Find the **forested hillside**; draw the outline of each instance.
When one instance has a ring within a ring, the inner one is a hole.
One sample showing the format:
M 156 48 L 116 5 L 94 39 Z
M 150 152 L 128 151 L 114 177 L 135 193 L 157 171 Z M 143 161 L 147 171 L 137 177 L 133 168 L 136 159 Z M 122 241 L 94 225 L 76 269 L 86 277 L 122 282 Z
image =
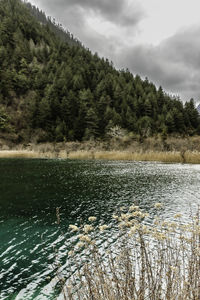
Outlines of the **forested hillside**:
M 144 137 L 159 134 L 175 134 L 192 135 L 200 132 L 200 121 L 198 113 L 192 100 L 184 104 L 179 100 L 166 94 L 161 87 L 157 89 L 154 84 L 147 80 L 142 80 L 138 75 L 134 76 L 127 70 L 117 71 L 107 59 L 99 58 L 97 54 L 93 54 L 61 27 L 37 9 L 18 0 L 0 0 L 0 138 L 9 140 L 16 143 L 32 141 L 36 142 L 85 140 L 106 138 L 111 130 L 116 126 L 139 136 Z
M 45 15 L 46 14 L 37 7 L 28 2 L 25 2 L 25 3 L 31 14 L 33 16 L 42 24 L 44 25 L 48 25 L 48 26 L 50 29 L 52 31 L 63 41 L 67 42 L 68 44 L 73 45 L 82 46 L 80 41 L 79 41 L 75 38 L 73 36 L 69 31 L 65 31 L 61 23 L 56 23 L 56 21 L 55 19 Z

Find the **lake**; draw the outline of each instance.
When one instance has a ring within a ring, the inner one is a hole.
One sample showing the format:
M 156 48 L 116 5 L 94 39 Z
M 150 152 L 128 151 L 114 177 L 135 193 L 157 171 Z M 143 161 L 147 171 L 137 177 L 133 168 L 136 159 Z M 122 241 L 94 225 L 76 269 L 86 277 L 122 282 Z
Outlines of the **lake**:
M 102 244 L 108 239 L 111 244 L 115 242 L 115 237 L 112 220 L 112 214 L 119 210 L 121 206 L 128 206 L 134 203 L 154 215 L 153 205 L 157 202 L 163 203 L 164 207 L 160 212 L 161 216 L 168 219 L 173 218 L 174 213 L 183 213 L 183 222 L 190 219 L 191 214 L 195 214 L 197 207 L 200 203 L 199 189 L 200 185 L 200 165 L 174 164 L 166 164 L 149 162 L 109 161 L 97 161 L 93 160 L 85 161 L 74 160 L 16 159 L 0 159 L 0 299 L 35 300 L 55 299 L 56 290 L 54 278 L 55 274 L 52 266 L 55 260 L 55 253 L 58 253 L 61 262 L 66 276 L 70 276 L 70 272 L 74 267 L 67 255 L 75 241 L 75 236 L 68 229 L 69 223 L 78 225 L 87 222 L 88 216 L 97 216 L 96 225 L 105 223 L 110 225 L 111 229 L 105 234 L 98 237 Z M 59 206 L 61 224 L 57 224 L 56 210 Z

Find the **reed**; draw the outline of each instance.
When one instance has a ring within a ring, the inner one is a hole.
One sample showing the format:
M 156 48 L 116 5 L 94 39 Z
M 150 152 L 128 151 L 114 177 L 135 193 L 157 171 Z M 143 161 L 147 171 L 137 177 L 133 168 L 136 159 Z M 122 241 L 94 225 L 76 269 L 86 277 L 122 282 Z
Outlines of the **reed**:
M 146 152 L 137 152 L 115 151 L 112 151 L 108 152 L 99 152 L 95 153 L 95 158 L 98 159 L 118 160 L 126 160 L 145 161 L 153 161 L 172 162 L 181 162 L 182 160 L 179 152 L 152 152 L 154 151 Z
M 200 152 L 189 152 L 191 151 L 183 152 L 174 151 L 168 152 L 157 152 L 155 151 L 143 152 L 115 151 L 72 151 L 71 153 L 70 151 L 66 157 L 66 153 L 60 156 L 63 158 L 77 159 L 81 159 L 114 160 L 120 160 L 141 161 L 158 161 L 168 163 L 200 163 Z
M 130 208 L 123 208 L 123 212 L 113 216 L 118 235 L 117 242 L 114 247 L 107 242 L 105 247 L 100 249 L 96 235 L 98 229 L 104 236 L 111 226 L 105 224 L 100 226 L 97 226 L 95 217 L 90 217 L 87 224 L 80 226 L 70 225 L 69 227 L 73 234 L 77 236 L 77 242 L 72 251 L 68 252 L 68 258 L 77 267 L 77 271 L 66 281 L 59 271 L 59 281 L 64 299 L 95 300 L 193 300 L 200 300 L 200 225 L 199 213 L 187 224 L 183 224 L 181 220 L 181 215 L 177 214 L 172 221 L 166 221 L 156 217 L 151 225 L 144 220 L 150 216 L 133 204 Z M 76 259 L 81 248 L 84 253 L 85 260 Z M 161 203 L 156 203 L 155 210 L 161 209 Z
M 32 151 L 20 150 L 2 150 L 4 151 L 0 151 L 0 158 L 36 158 L 40 157 L 40 153 Z
M 71 159 L 92 159 L 96 158 L 95 156 L 95 152 L 91 151 L 78 150 L 80 151 L 75 151 L 69 152 L 68 158 Z
M 192 151 L 194 152 L 186 152 L 185 155 L 185 159 L 187 163 L 198 164 L 200 164 L 200 153 L 196 151 Z
M 194 151 L 141 151 L 136 152 L 132 151 L 101 151 L 89 150 L 91 151 L 82 150 L 70 151 L 66 149 L 52 149 L 48 147 L 46 148 L 36 148 L 33 150 L 6 150 L 0 151 L 0 158 L 45 158 L 52 159 L 56 158 L 65 159 L 78 159 L 83 160 L 87 159 L 89 160 L 93 159 L 102 160 L 118 160 L 141 161 L 158 161 L 166 163 L 183 163 L 200 164 L 200 152 Z

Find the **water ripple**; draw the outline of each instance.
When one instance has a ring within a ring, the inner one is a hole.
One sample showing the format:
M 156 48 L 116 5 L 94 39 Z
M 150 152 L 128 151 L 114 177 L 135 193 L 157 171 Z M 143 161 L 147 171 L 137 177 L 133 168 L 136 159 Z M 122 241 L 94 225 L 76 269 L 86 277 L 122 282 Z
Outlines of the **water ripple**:
M 113 213 L 118 212 L 121 206 L 126 206 L 134 203 L 139 205 L 153 215 L 154 213 L 153 207 L 156 202 L 164 203 L 164 208 L 160 213 L 163 218 L 171 219 L 173 215 L 179 212 L 183 213 L 183 221 L 189 220 L 192 212 L 194 214 L 200 201 L 199 191 L 200 173 L 200 165 L 167 164 L 142 162 L 71 161 L 67 160 L 0 160 L 0 181 L 2 185 L 2 190 L 0 198 L 0 282 L 0 300 L 43 300 L 55 299 L 55 288 L 58 280 L 55 274 L 55 261 L 62 264 L 58 270 L 68 277 L 75 271 L 75 267 L 68 257 L 68 252 L 77 241 L 76 236 L 67 230 L 70 223 L 78 225 L 87 221 L 89 216 L 97 216 L 96 226 L 105 222 L 111 226 L 106 234 L 97 233 L 98 246 L 101 250 L 111 244 L 114 250 L 117 241 L 117 229 L 114 224 L 111 217 Z M 78 261 L 81 265 L 87 257 L 80 251 Z M 56 207 L 60 207 L 60 225 L 57 224 Z M 151 224 L 152 216 L 146 221 Z

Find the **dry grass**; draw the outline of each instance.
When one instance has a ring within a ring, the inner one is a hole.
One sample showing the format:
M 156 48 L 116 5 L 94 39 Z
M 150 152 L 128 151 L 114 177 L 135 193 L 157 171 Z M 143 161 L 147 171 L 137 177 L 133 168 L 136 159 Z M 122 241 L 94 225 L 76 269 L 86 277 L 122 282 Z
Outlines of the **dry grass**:
M 142 161 L 158 161 L 168 163 L 187 163 L 200 164 L 200 152 L 194 151 L 184 151 L 180 152 L 176 151 L 171 151 L 167 152 L 161 151 L 160 152 L 156 151 L 137 152 L 121 151 L 91 151 L 81 150 L 73 151 L 61 150 L 57 149 L 57 150 L 47 147 L 43 149 L 39 148 L 34 150 L 6 150 L 0 151 L 0 158 L 47 158 L 52 159 L 50 158 L 73 159 L 79 159 L 83 160 L 86 159 L 109 160 L 119 160 Z
M 0 158 L 36 158 L 40 156 L 40 154 L 36 152 L 29 151 L 23 150 L 19 151 L 21 150 L 2 150 L 4 151 L 0 151 Z
M 200 153 L 195 151 L 193 152 L 186 152 L 185 155 L 185 160 L 187 163 L 200 164 Z
M 42 158 L 83 159 L 93 159 L 116 160 L 147 161 L 158 161 L 168 163 L 200 163 L 200 139 L 199 135 L 194 137 L 184 138 L 168 137 L 164 143 L 160 138 L 147 138 L 141 143 L 135 139 L 110 140 L 106 142 L 99 141 L 75 142 L 34 144 L 18 145 L 13 148 L 6 145 L 1 145 L 0 157 Z
M 96 159 L 100 159 L 117 160 L 124 160 L 143 161 L 152 161 L 171 162 L 182 162 L 182 160 L 179 152 L 152 152 L 154 151 L 148 152 L 129 152 L 111 151 L 109 152 L 98 152 L 94 155 Z M 200 158 L 200 153 L 199 156 Z
M 174 151 L 164 152 L 159 152 L 155 151 L 143 152 L 115 151 L 91 151 L 79 150 L 77 151 L 60 151 L 57 155 L 57 157 L 65 159 L 67 158 L 72 159 L 86 159 L 109 160 L 118 160 L 141 161 L 158 161 L 168 163 L 200 163 L 200 152 L 189 152 L 191 151 L 183 152 Z
M 37 158 L 45 158 L 52 159 L 58 157 L 57 153 L 51 152 L 45 152 L 47 153 L 33 151 L 25 150 L 3 150 L 5 151 L 0 151 L 0 158 L 22 158 L 26 159 Z
M 90 151 L 86 151 L 82 150 L 84 151 L 75 151 L 69 152 L 68 158 L 71 159 L 93 159 L 95 158 L 95 154 L 92 150 L 92 152 Z
M 200 151 L 200 136 L 187 137 L 169 136 L 164 141 L 160 135 L 146 138 L 141 141 L 138 136 L 126 136 L 122 138 L 113 138 L 106 141 L 90 140 L 92 141 L 77 142 L 43 143 L 34 143 L 34 142 L 26 144 L 12 144 L 0 138 L 0 149 L 5 151 L 6 150 L 24 151 L 24 150 L 34 152 L 37 157 L 42 158 L 44 157 L 49 158 L 53 158 L 57 157 L 65 159 L 67 158 L 76 159 L 104 159 L 127 160 L 161 161 L 166 162 L 180 162 L 199 163 Z M 2 152 L 1 157 L 4 156 Z M 9 157 L 9 154 L 5 155 Z
M 191 219 L 190 224 L 183 224 L 179 215 L 174 216 L 174 221 L 165 221 L 156 217 L 152 225 L 146 225 L 145 219 L 148 215 L 134 205 L 124 212 L 113 217 L 116 223 L 116 228 L 118 228 L 118 242 L 113 250 L 113 245 L 108 246 L 108 242 L 104 250 L 99 249 L 96 230 L 100 231 L 105 236 L 105 231 L 109 230 L 109 226 L 103 225 L 95 228 L 95 217 L 89 218 L 88 224 L 78 227 L 74 225 L 70 225 L 70 229 L 77 235 L 77 243 L 72 251 L 68 252 L 68 257 L 78 269 L 71 279 L 66 281 L 59 272 L 58 277 L 61 284 L 64 299 L 95 300 L 200 300 L 200 231 L 199 214 Z M 76 258 L 80 250 L 85 252 L 85 261 Z M 154 208 L 159 210 L 161 205 L 157 203 Z

